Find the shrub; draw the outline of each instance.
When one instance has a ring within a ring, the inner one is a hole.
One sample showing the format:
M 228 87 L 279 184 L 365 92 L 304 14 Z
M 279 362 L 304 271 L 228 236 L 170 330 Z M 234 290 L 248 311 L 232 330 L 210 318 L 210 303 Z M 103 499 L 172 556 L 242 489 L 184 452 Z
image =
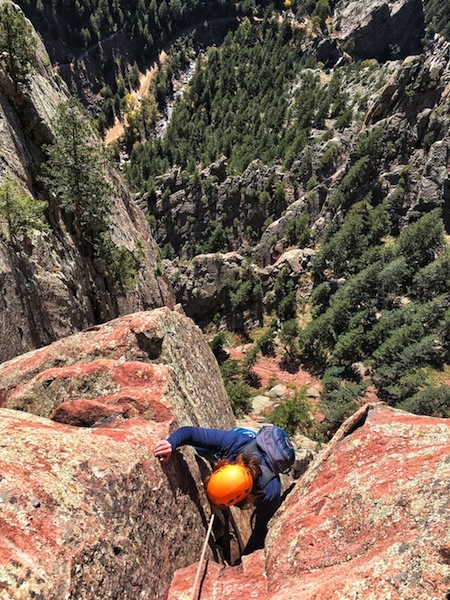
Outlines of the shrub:
M 297 310 L 297 299 L 296 290 L 291 290 L 286 296 L 282 298 L 277 307 L 276 310 L 277 315 L 280 321 L 283 322 L 291 320 L 295 318 Z
M 379 281 L 383 289 L 386 294 L 400 294 L 405 293 L 408 285 L 411 279 L 411 271 L 406 260 L 402 255 L 389 262 L 383 267 L 379 273 Z
M 270 327 L 257 341 L 258 346 L 263 356 L 275 356 L 275 332 L 274 328 Z
M 435 295 L 449 292 L 450 270 L 450 252 L 448 249 L 442 256 L 427 265 L 417 272 L 414 278 L 411 290 L 411 295 L 422 300 L 432 299 Z
M 160 260 L 169 259 L 167 260 L 172 260 L 176 257 L 176 252 L 174 248 L 170 242 L 167 242 L 159 251 L 159 256 Z
M 32 70 L 35 59 L 35 55 L 37 44 L 35 36 L 31 26 L 19 8 L 15 4 L 5 3 L 0 4 L 0 55 L 5 62 L 8 71 L 15 84 L 26 81 L 28 75 Z
M 437 387 L 431 386 L 418 392 L 398 405 L 398 408 L 416 414 L 430 415 L 435 417 L 450 418 L 450 387 L 446 385 Z
M 444 228 L 440 209 L 436 209 L 421 217 L 419 220 L 405 228 L 400 235 L 396 243 L 397 254 L 404 257 L 410 269 L 414 271 L 417 271 L 432 262 L 435 258 L 437 252 L 444 246 Z
M 373 208 L 367 200 L 354 204 L 349 211 L 342 226 L 336 231 L 332 230 L 325 236 L 322 249 L 314 258 L 314 271 L 320 278 L 320 272 L 327 268 L 331 269 L 337 278 L 356 273 L 364 266 L 373 262 L 373 247 L 381 244 L 381 239 L 386 233 L 389 223 L 388 215 L 384 205 Z M 369 251 L 370 257 L 364 254 Z
M 220 369 L 225 385 L 230 382 L 236 380 L 240 373 L 240 366 L 239 361 L 232 359 L 228 359 L 221 364 Z
M 112 241 L 110 231 L 100 233 L 96 247 L 96 257 L 104 262 L 108 269 L 109 274 L 120 291 L 124 291 L 132 289 L 135 285 L 138 272 L 139 272 L 144 254 L 144 249 L 137 243 L 134 252 L 123 246 L 118 246 Z
M 231 307 L 233 311 L 237 311 L 248 306 L 251 300 L 253 284 L 250 280 L 242 280 L 237 283 L 237 287 L 229 292 L 229 296 Z
M 358 408 L 356 401 L 365 391 L 368 384 L 364 383 L 359 384 L 346 381 L 341 381 L 340 386 L 325 394 L 320 403 L 320 406 L 324 413 L 325 419 L 319 428 L 319 432 L 328 440 L 337 430 L 344 420 L 353 414 Z
M 34 199 L 29 195 L 22 192 L 16 180 L 7 179 L 0 186 L 0 216 L 6 219 L 11 242 L 14 244 L 22 240 L 30 230 L 34 229 L 43 230 L 48 230 L 48 226 L 44 216 L 44 212 L 47 206 L 46 202 Z
M 331 295 L 332 297 L 332 290 L 331 286 L 329 282 L 323 282 L 315 287 L 311 297 L 312 311 L 313 316 L 317 317 L 326 311 L 329 306 Z
M 249 412 L 251 409 L 251 391 L 248 385 L 241 381 L 231 381 L 225 386 L 232 408 L 234 415 L 238 418 Z
M 333 350 L 333 357 L 336 362 L 343 364 L 347 364 L 361 360 L 364 358 L 363 348 L 365 337 L 364 327 L 360 326 L 355 329 L 353 329 L 340 336 Z
M 289 221 L 286 228 L 286 237 L 288 245 L 294 245 L 300 248 L 303 248 L 307 246 L 311 237 L 311 231 L 309 225 L 309 215 L 304 214 Z
M 217 360 L 222 356 L 224 351 L 224 345 L 226 341 L 226 337 L 224 332 L 219 332 L 213 339 L 209 344 L 212 351 Z
M 296 390 L 293 397 L 285 400 L 274 409 L 267 417 L 270 422 L 284 429 L 289 435 L 293 436 L 299 431 L 305 434 L 312 425 L 311 418 L 309 412 L 309 407 L 306 398 L 305 390 Z

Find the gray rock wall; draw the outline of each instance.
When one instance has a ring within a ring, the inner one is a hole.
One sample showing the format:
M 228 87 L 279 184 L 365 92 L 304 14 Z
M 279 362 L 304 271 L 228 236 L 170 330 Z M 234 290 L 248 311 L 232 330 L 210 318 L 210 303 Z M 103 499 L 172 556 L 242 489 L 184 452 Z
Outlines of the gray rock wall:
M 421 0 L 397 0 L 391 3 L 384 0 L 371 0 L 367 2 L 340 2 L 336 9 L 334 17 L 335 21 L 339 26 L 336 37 L 350 55 L 358 59 L 375 58 L 380 61 L 389 58 L 400 58 L 421 52 L 421 42 L 424 34 L 425 26 L 423 7 Z
M 126 292 L 119 291 L 112 283 L 101 266 L 81 254 L 65 225 L 55 199 L 51 199 L 48 214 L 51 228 L 49 233 L 32 232 L 21 247 L 13 247 L 8 239 L 6 224 L 0 221 L 0 362 L 97 322 L 107 320 L 128 312 L 172 304 L 172 295 L 164 280 L 155 276 L 157 249 L 142 212 L 138 209 L 120 178 L 111 171 L 110 176 L 115 190 L 112 196 L 114 228 L 113 240 L 133 252 L 139 240 L 143 249 L 140 272 L 134 287 Z M 22 191 L 33 197 L 40 197 L 43 191 L 38 180 L 39 166 L 43 158 L 42 145 L 52 141 L 52 120 L 58 105 L 69 97 L 67 87 L 49 65 L 49 60 L 41 40 L 37 37 L 36 69 L 31 74 L 27 83 L 16 86 L 0 66 L 0 184 L 7 179 L 16 179 Z

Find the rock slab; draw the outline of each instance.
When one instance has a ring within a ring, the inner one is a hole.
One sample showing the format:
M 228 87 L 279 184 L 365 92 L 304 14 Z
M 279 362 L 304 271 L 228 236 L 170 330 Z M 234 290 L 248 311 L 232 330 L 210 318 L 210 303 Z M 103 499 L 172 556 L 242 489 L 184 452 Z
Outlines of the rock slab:
M 187 424 L 232 428 L 234 421 L 215 360 L 200 330 L 186 317 L 166 308 L 127 316 L 74 335 L 0 365 L 0 579 L 0 600 L 22 600 L 31 598 L 86 599 L 99 598 L 162 599 L 175 570 L 190 564 L 200 555 L 210 511 L 203 490 L 199 468 L 191 449 L 176 454 L 163 466 L 152 456 L 151 447 L 177 426 Z
M 413 415 L 378 404 L 364 406 L 346 422 L 299 482 L 277 514 L 269 532 L 266 549 L 245 557 L 240 567 L 225 568 L 209 563 L 200 598 L 204 600 L 219 598 L 231 600 L 246 597 L 263 600 L 380 599 L 399 600 L 409 598 L 424 600 L 446 598 L 450 587 L 450 534 L 447 526 L 450 515 L 448 496 L 450 485 L 450 420 Z M 185 582 L 192 576 L 195 565 L 176 574 L 168 595 L 168 600 L 181 600 L 186 590 Z

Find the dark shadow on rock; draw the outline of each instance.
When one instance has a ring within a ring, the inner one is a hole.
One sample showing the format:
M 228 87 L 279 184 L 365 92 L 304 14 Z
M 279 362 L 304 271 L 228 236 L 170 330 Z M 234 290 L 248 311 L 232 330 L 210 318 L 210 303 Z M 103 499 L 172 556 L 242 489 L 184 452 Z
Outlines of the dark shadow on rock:
M 135 335 L 138 346 L 143 352 L 145 352 L 150 360 L 156 360 L 160 357 L 162 352 L 162 348 L 163 338 L 155 336 L 156 337 L 148 337 L 145 333 L 141 332 L 137 332 Z
M 174 452 L 169 462 L 161 465 L 163 471 L 167 478 L 168 483 L 174 497 L 178 489 L 189 497 L 196 506 L 200 516 L 206 534 L 210 518 L 206 513 L 200 501 L 200 497 L 196 483 L 185 460 L 179 452 Z M 211 473 L 211 469 L 207 467 L 206 462 L 196 455 L 196 460 L 203 480 Z M 209 544 L 214 557 L 215 561 L 221 563 L 223 560 L 218 546 L 210 537 Z

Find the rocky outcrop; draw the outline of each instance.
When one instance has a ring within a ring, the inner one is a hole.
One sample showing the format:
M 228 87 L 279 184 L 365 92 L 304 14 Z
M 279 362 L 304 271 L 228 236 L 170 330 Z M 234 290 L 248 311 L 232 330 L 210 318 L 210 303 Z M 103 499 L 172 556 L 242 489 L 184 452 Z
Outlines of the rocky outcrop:
M 243 256 L 235 252 L 196 255 L 192 261 L 188 262 L 177 259 L 173 261 L 165 260 L 161 263 L 165 273 L 173 289 L 177 302 L 181 304 L 186 314 L 202 326 L 215 319 L 216 324 L 220 322 L 234 328 L 244 319 L 257 321 L 261 310 L 269 314 L 279 300 L 276 296 L 274 289 L 278 278 L 282 272 L 286 271 L 289 277 L 296 281 L 310 268 L 314 250 L 306 249 L 294 249 L 283 252 L 274 264 L 261 268 L 252 263 L 248 263 Z M 237 304 L 237 300 L 231 297 L 239 292 L 239 287 L 250 283 L 250 289 L 241 306 Z M 258 287 L 261 289 L 257 298 L 252 292 Z M 248 313 L 239 317 L 238 313 Z
M 391 2 L 384 0 L 374 0 L 362 4 L 356 1 L 346 3 L 340 2 L 335 11 L 335 36 L 339 41 L 341 45 L 350 55 L 359 59 L 374 58 L 381 61 L 390 58 L 400 58 L 412 54 L 418 54 L 421 50 L 421 42 L 425 28 L 423 5 L 420 0 L 398 0 Z
M 278 218 L 293 198 L 292 184 L 284 173 L 275 168 L 264 167 L 255 161 L 240 175 L 227 177 L 227 165 L 224 157 L 193 176 L 189 177 L 178 169 L 156 179 L 157 192 L 155 197 L 143 196 L 136 200 L 144 212 L 150 213 L 154 218 L 153 234 L 161 248 L 169 242 L 179 256 L 191 258 L 196 254 L 220 251 L 237 251 L 242 253 L 252 247 L 258 240 L 268 221 Z
M 135 285 L 124 291 L 112 282 L 104 265 L 83 254 L 68 231 L 56 202 L 52 198 L 47 216 L 50 224 L 50 233 L 31 232 L 20 248 L 11 244 L 4 224 L 0 229 L 0 360 L 5 360 L 96 323 L 105 321 L 129 312 L 173 304 L 170 291 L 164 280 L 155 276 L 157 249 L 142 212 L 135 205 L 128 191 L 117 175 L 111 171 L 110 176 L 114 191 L 111 198 L 114 225 L 113 242 L 133 252 L 139 247 L 140 267 Z M 42 145 L 53 141 L 52 120 L 58 105 L 69 97 L 67 88 L 49 65 L 49 59 L 39 37 L 37 44 L 36 67 L 25 83 L 16 85 L 0 67 L 0 184 L 7 178 L 18 182 L 22 191 L 33 197 L 42 197 L 43 191 L 37 177 L 43 157 Z
M 183 421 L 195 423 L 202 419 L 209 421 L 217 418 L 209 410 L 209 403 L 205 403 L 205 389 L 211 390 L 207 395 L 217 395 L 220 404 L 228 402 L 219 378 L 215 361 L 201 333 L 187 317 L 166 307 L 149 312 L 135 313 L 104 324 L 96 326 L 53 343 L 43 348 L 18 357 L 0 365 L 0 406 L 25 411 L 49 418 L 57 409 L 60 421 L 64 403 L 81 400 L 114 405 L 131 402 L 126 408 L 131 416 L 143 415 L 146 411 L 145 401 L 152 397 L 151 386 L 156 385 L 154 391 L 167 406 L 171 408 L 176 388 L 187 404 L 183 413 L 181 401 L 177 401 L 177 417 Z M 122 391 L 133 382 L 139 397 L 141 387 L 144 408 L 130 395 L 132 391 Z M 192 348 L 189 353 L 184 352 L 186 348 Z
M 450 484 L 450 463 L 449 458 L 450 424 L 448 420 L 413 415 L 377 404 L 365 406 L 345 423 L 302 478 L 275 517 L 269 533 L 266 549 L 245 557 L 240 567 L 224 568 L 215 563 L 208 563 L 200 595 L 201 599 L 257 597 L 263 600 L 318 599 L 335 597 L 350 598 L 416 598 L 420 600 L 446 597 L 450 586 L 450 568 L 448 559 L 450 540 L 446 525 L 449 515 L 447 488 Z M 180 600 L 190 587 L 197 564 L 176 573 L 167 600 Z
M 31 597 L 88 599 L 93 598 L 162 598 L 175 569 L 190 564 L 193 556 L 199 556 L 210 510 L 205 501 L 199 465 L 190 449 L 177 453 L 163 466 L 152 456 L 152 445 L 179 425 L 192 423 L 206 426 L 233 427 L 234 421 L 215 360 L 199 329 L 185 316 L 167 309 L 159 309 L 148 313 L 137 313 L 77 334 L 3 364 L 0 368 L 0 434 L 2 449 L 0 456 L 0 597 L 18 600 Z
M 198 255 L 190 262 L 184 262 L 177 259 L 173 261 L 163 261 L 164 270 L 173 288 L 177 302 L 181 304 L 186 314 L 200 323 L 206 322 L 222 307 L 229 301 L 229 292 L 232 287 L 242 281 L 244 272 L 247 280 L 253 277 L 255 286 L 260 280 L 260 274 L 257 268 L 251 268 L 252 275 L 246 269 L 244 256 L 234 252 L 224 254 L 219 253 Z

